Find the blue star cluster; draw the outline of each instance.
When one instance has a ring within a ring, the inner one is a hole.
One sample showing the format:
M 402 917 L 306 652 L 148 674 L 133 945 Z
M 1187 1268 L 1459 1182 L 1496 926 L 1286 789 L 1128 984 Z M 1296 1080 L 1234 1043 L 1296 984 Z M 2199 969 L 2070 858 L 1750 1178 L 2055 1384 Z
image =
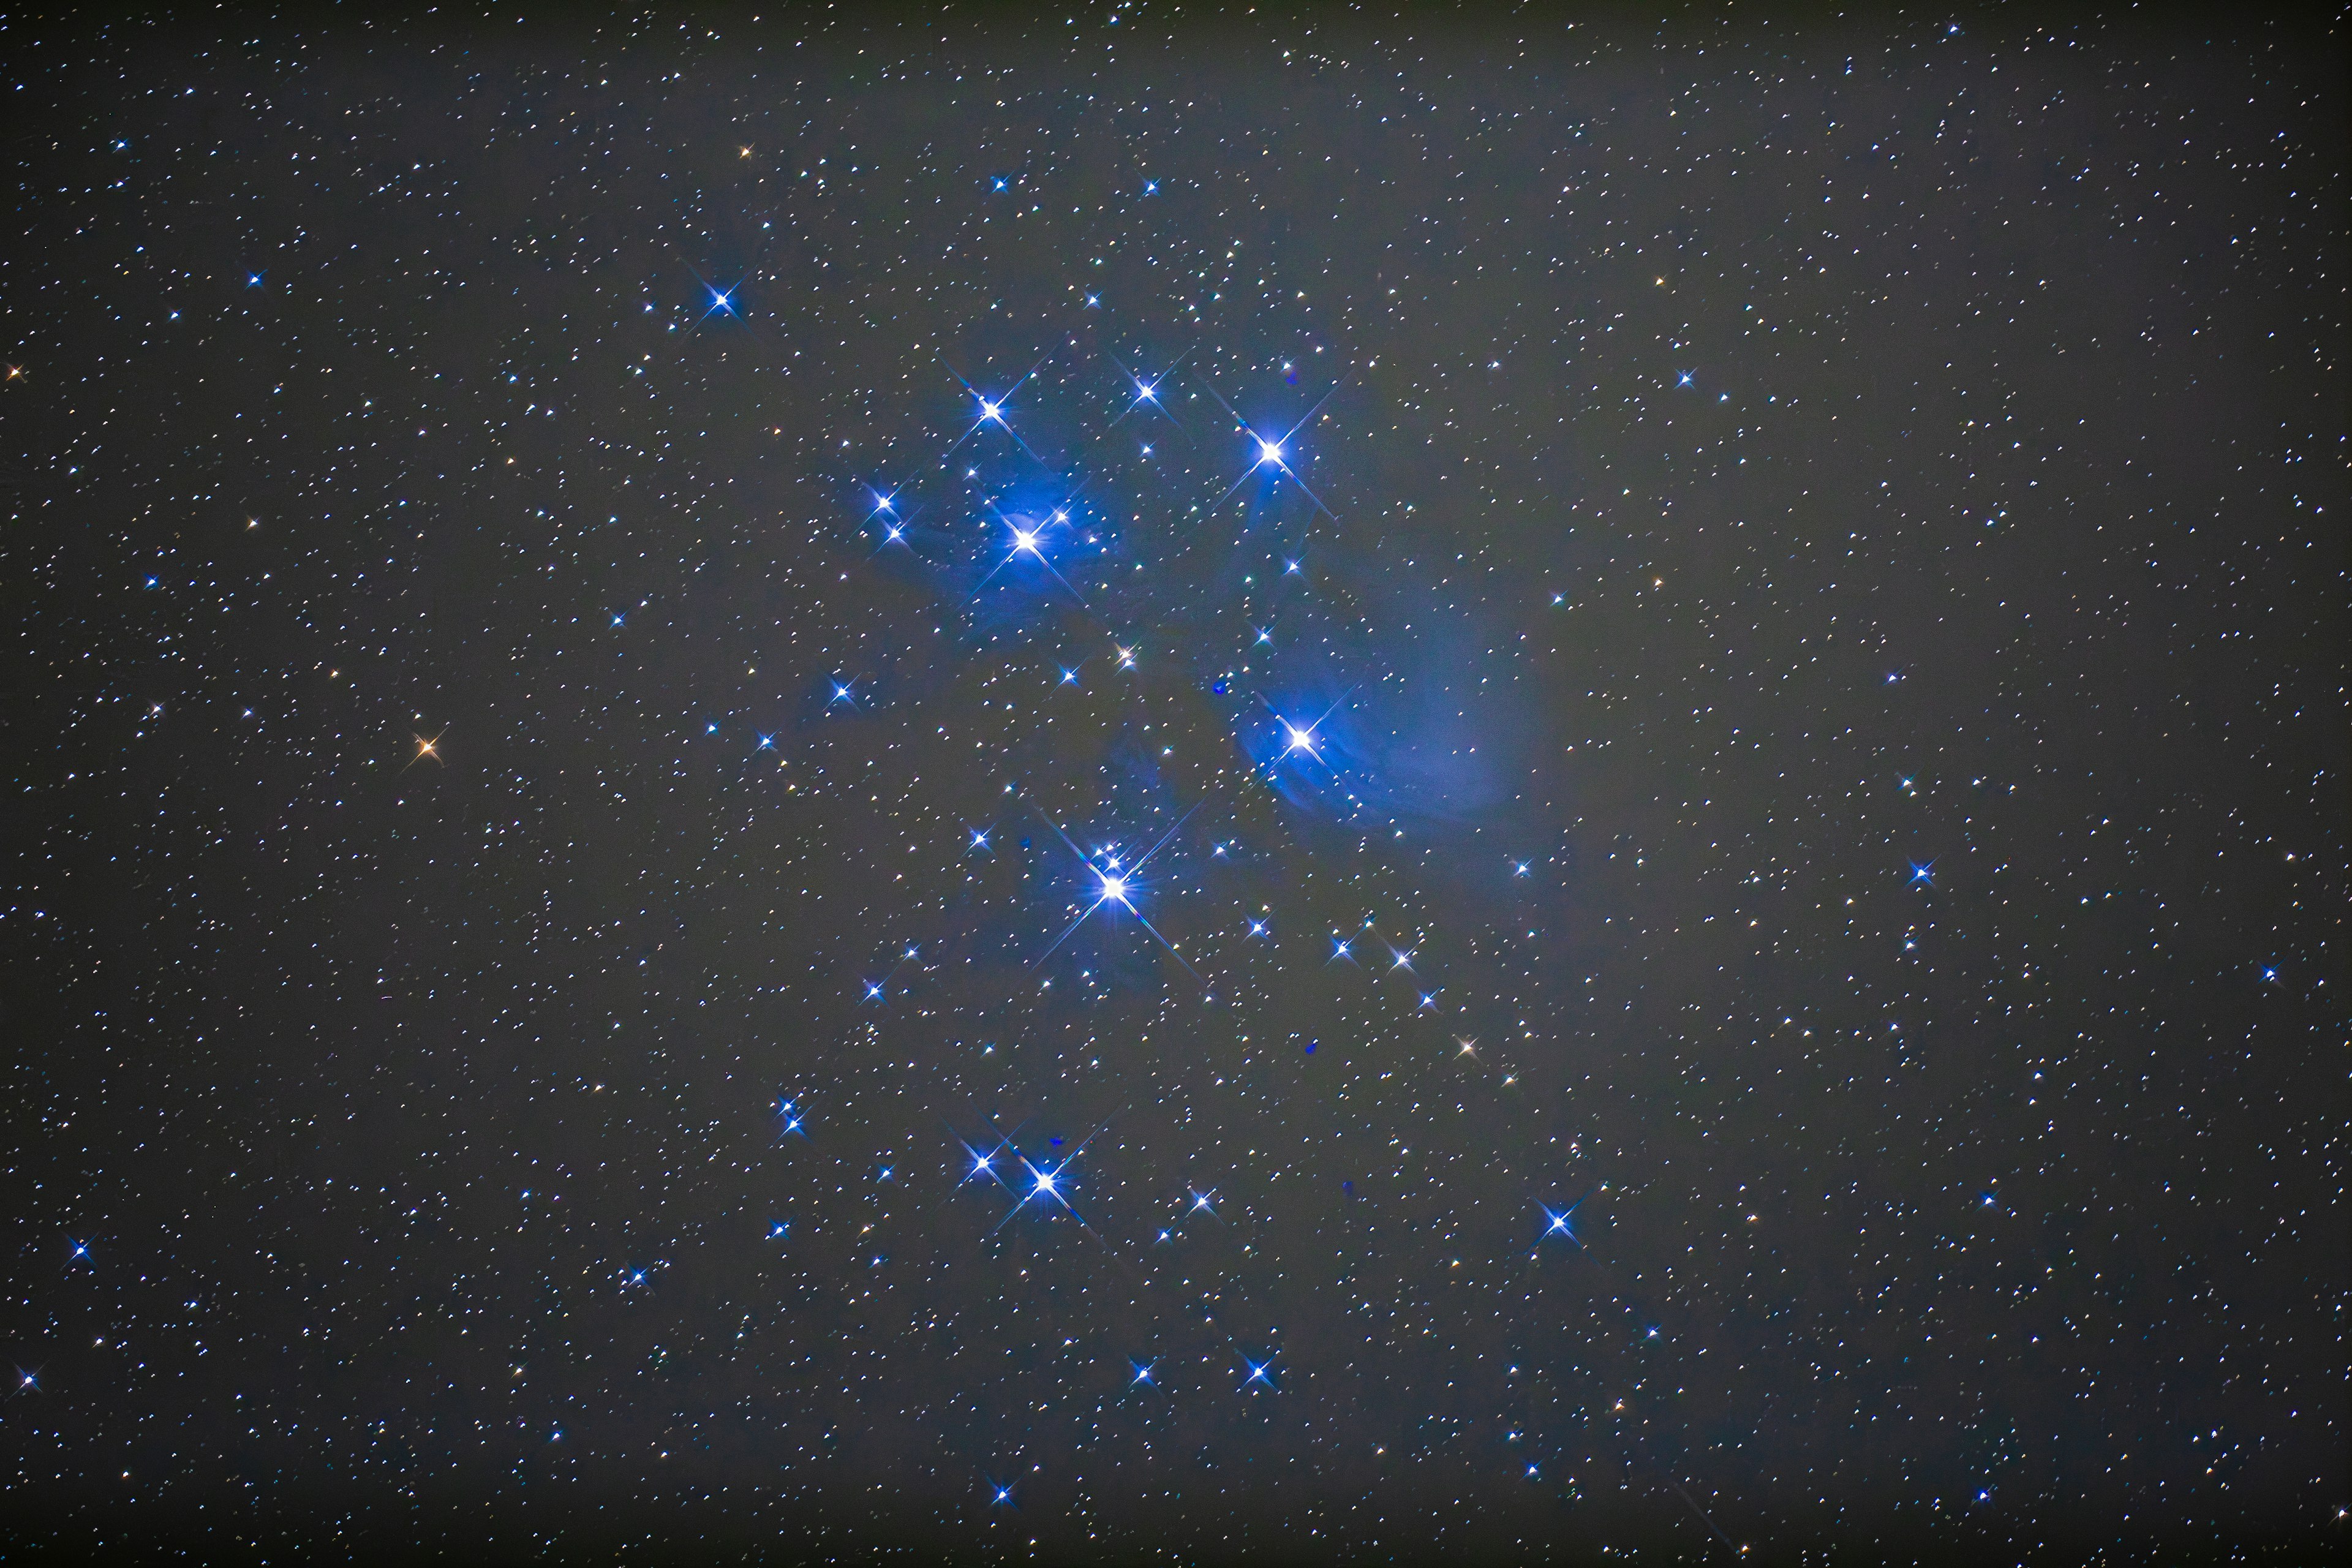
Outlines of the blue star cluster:
M 980 1560 L 2307 1561 L 2343 1550 L 2346 769 L 2345 87 L 2340 22 L 1933 15 L 1192 10 L 1097 4 L 1055 14 L 962 9 L 11 25 L 17 236 L 1 272 L 13 801 L 0 930 L 9 1103 L 0 1541 L 30 1557 L 874 1555 Z

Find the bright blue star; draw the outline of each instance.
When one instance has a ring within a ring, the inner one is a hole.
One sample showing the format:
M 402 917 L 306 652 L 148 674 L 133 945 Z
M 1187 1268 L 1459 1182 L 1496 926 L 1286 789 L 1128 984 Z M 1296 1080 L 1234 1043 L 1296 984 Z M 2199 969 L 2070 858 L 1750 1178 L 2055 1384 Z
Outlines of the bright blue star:
M 1026 1186 L 1016 1185 L 992 1169 L 988 1173 L 1013 1195 L 1013 1205 L 998 1223 L 999 1229 L 1034 1202 L 1058 1206 L 1091 1234 L 1092 1230 L 1072 1204 L 1066 1189 L 1067 1174 L 1093 1139 L 1091 1134 L 1055 1163 L 1038 1163 L 1007 1142 L 1000 1147 L 1010 1150 L 1026 1174 Z
M 1148 377 L 1130 368 L 1116 355 L 1108 356 L 1133 390 L 1128 405 L 1110 424 L 1114 426 L 1139 409 L 1149 407 L 1175 423 L 1181 424 L 1160 401 L 1157 388 L 1179 367 L 1187 354 L 1162 369 L 1158 374 Z M 1148 456 L 1150 449 L 1148 446 L 1144 449 Z
M 1144 866 L 1171 842 L 1199 805 L 1190 808 L 1143 854 L 1124 864 L 1116 853 L 1103 852 L 1093 856 L 1082 851 L 1063 829 L 1047 817 L 1046 824 L 1087 869 L 1094 880 L 1095 896 L 1031 966 L 1041 964 L 1070 938 L 1086 921 L 1107 903 L 1115 904 L 1136 917 L 1139 924 L 1189 973 L 1199 978 L 1192 966 L 1138 908 L 1133 896 L 1143 889 L 1139 878 Z M 1129 650 L 1120 649 L 1122 665 L 1129 660 Z
M 1559 1236 L 1580 1249 L 1584 1244 L 1573 1226 L 1574 1215 L 1585 1198 L 1580 1197 L 1562 1210 L 1554 1212 L 1539 1202 L 1538 1205 L 1546 1217 L 1547 1224 L 1540 1239 Z
M 1045 462 L 1010 426 L 1005 414 L 1013 398 L 1051 357 L 1049 353 L 1003 394 L 992 395 L 982 393 L 949 365 L 949 370 L 974 398 L 977 408 L 977 418 L 942 454 L 943 459 L 984 427 L 992 425 L 1003 430 L 1033 461 Z
M 1269 467 L 1298 487 L 1317 510 L 1329 519 L 1334 516 L 1286 458 L 1291 438 L 1308 425 L 1338 389 L 1338 383 L 1326 392 L 1289 430 L 1276 437 L 1262 434 L 1238 415 L 1232 405 L 1205 379 L 1201 384 L 1233 420 L 1237 433 L 1247 437 L 1254 450 L 1253 461 L 1210 510 L 1219 510 L 1257 471 Z
M 975 598 L 1008 564 L 1024 555 L 1036 562 L 1084 607 L 1087 602 L 1075 585 L 1052 562 L 1045 553 L 1045 533 L 1047 528 L 1067 525 L 1070 513 L 1066 506 L 1055 507 L 1043 525 L 1023 516 L 997 514 L 1009 530 L 1009 551 L 982 578 L 974 592 Z

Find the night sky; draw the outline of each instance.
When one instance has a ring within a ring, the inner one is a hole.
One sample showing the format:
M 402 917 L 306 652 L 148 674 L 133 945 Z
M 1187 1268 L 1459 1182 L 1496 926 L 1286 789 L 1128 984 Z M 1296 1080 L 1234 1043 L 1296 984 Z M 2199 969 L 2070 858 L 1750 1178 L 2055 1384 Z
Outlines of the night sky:
M 2011 8 L 1792 15 L 1230 9 L 792 9 L 592 22 L 574 13 L 1 25 L 15 205 L 0 267 L 7 807 L 0 926 L 5 1119 L 0 1545 L 26 1559 L 572 1556 L 1250 1561 L 2316 1562 L 2346 1548 L 2347 1428 L 2346 74 L 2341 21 Z

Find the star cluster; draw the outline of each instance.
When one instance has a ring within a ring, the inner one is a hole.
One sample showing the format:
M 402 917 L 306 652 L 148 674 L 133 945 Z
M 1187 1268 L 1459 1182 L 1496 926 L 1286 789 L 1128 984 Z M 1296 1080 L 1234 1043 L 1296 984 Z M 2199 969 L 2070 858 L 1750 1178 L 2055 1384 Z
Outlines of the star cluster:
M 775 1551 L 1003 1557 L 2047 1560 L 2341 1549 L 2346 719 L 2343 71 L 2335 26 L 1895 14 L 1855 20 L 1176 10 L 1147 4 L 1048 14 L 802 10 L 677 18 L 15 27 L 16 240 L 1 272 L 14 801 L 0 940 L 10 1103 L 0 1542 L 69 1555 Z

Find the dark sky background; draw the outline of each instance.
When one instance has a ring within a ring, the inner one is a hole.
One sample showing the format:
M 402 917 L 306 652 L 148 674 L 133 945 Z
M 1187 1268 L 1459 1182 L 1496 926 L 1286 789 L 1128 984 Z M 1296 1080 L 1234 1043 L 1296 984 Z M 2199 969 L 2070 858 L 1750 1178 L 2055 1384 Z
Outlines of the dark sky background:
M 2330 1557 L 2347 1531 L 2345 87 L 2341 23 L 1974 9 L 1724 21 L 1708 11 L 1225 13 L 1093 5 L 1046 13 L 768 8 L 692 24 L 509 11 L 395 25 L 316 15 L 191 26 L 5 23 L 13 224 L 0 265 L 7 806 L 0 942 L 6 1118 L 0 1541 L 33 1557 L 840 1553 L 1064 1560 L 2046 1561 Z

